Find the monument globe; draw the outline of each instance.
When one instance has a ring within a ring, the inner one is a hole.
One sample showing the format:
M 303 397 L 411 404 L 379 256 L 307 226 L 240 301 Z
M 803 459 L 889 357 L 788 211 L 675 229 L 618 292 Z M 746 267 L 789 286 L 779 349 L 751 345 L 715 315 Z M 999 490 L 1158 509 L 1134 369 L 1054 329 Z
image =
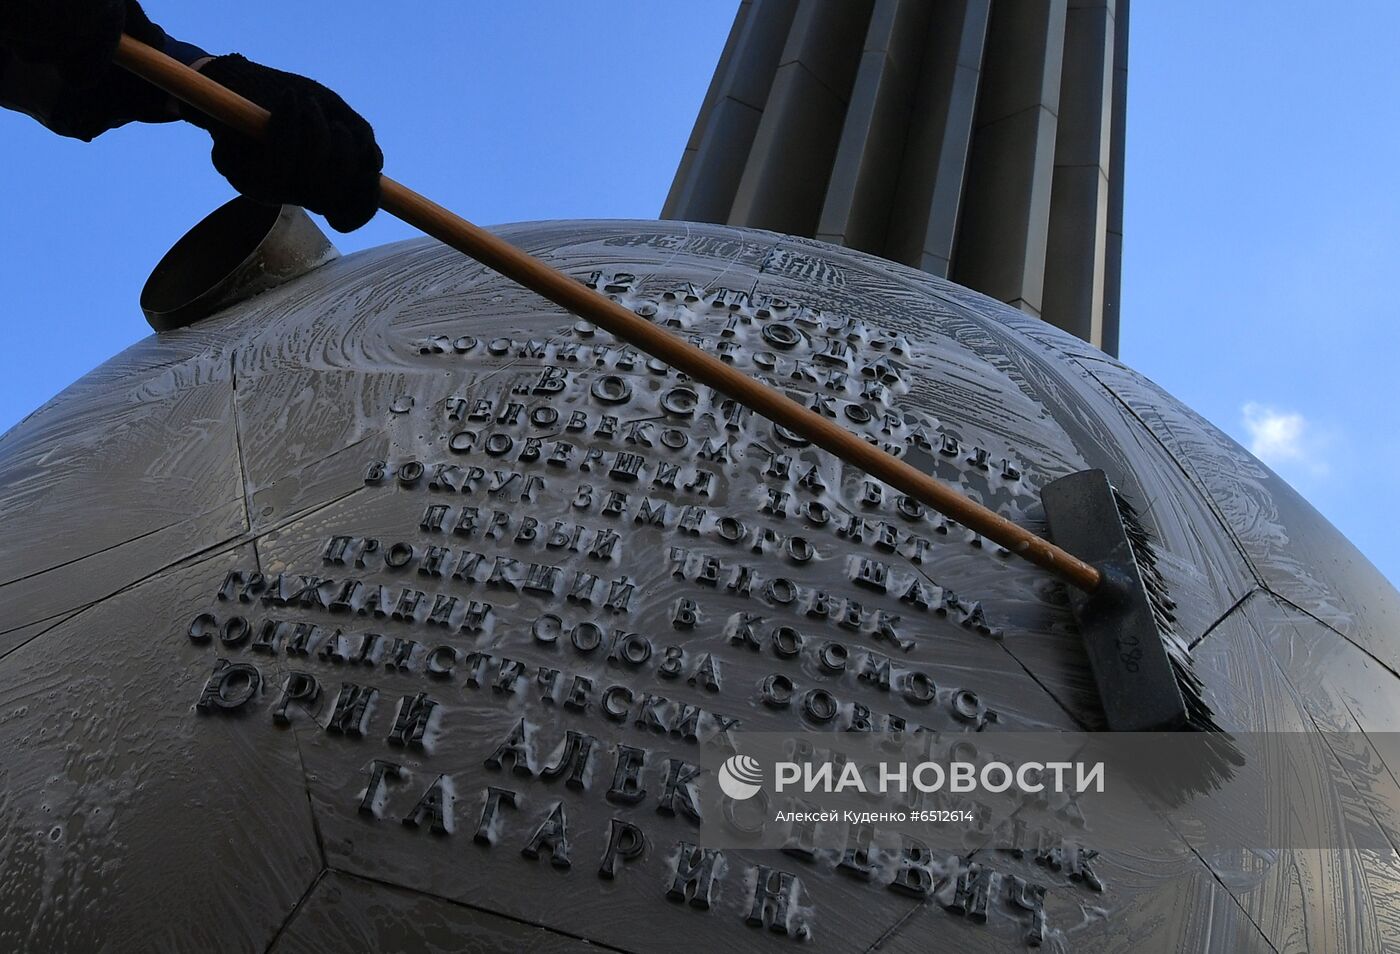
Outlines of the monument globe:
M 444 246 L 418 239 L 340 257 L 303 213 L 234 200 L 171 249 L 142 296 L 155 333 L 80 379 L 0 439 L 5 528 L 0 645 L 0 940 L 6 950 L 778 950 L 885 951 L 1381 949 L 1394 938 L 1387 911 L 1398 881 L 1392 853 L 1337 848 L 1144 856 L 1065 841 L 937 853 L 913 840 L 879 852 L 711 848 L 724 819 L 700 800 L 702 753 L 741 731 L 814 738 L 859 731 L 960 735 L 1103 729 L 1103 715 L 1063 585 L 997 546 Z M 1332 784 L 1315 793 L 1331 846 L 1389 818 L 1397 796 L 1378 737 L 1394 723 L 1400 594 L 1285 482 L 1208 422 L 1100 349 L 1017 307 L 889 257 L 766 229 L 677 221 L 584 221 L 507 225 L 502 237 L 1025 526 L 1045 530 L 1039 489 L 1064 474 L 1099 467 L 1139 515 L 1172 616 L 1222 729 L 1345 736 Z
M 1382 858 L 1300 851 L 1269 858 L 1197 859 L 1143 871 L 1124 855 L 931 858 L 911 846 L 854 877 L 828 854 L 710 851 L 691 776 L 701 748 L 725 732 L 1076 730 L 1101 727 L 1096 694 L 1061 586 L 1041 571 L 446 248 L 424 239 L 335 258 L 299 211 L 259 210 L 238 201 L 178 245 L 147 291 L 155 314 L 206 296 L 176 280 L 211 260 L 292 263 L 280 284 L 226 305 L 250 286 L 234 277 L 198 320 L 146 339 L 81 379 L 10 432 L 0 447 L 9 503 L 4 662 L 4 936 L 10 949 L 386 949 L 466 936 L 512 949 L 590 942 L 619 949 L 776 948 L 799 936 L 818 949 L 925 949 L 932 939 L 967 950 L 1119 942 L 1149 928 L 1181 949 L 1262 950 L 1260 927 L 1291 927 L 1270 900 L 1300 890 L 1299 910 L 1364 929 L 1394 875 Z M 698 224 L 606 221 L 512 225 L 504 237 L 1029 526 L 1039 525 L 1039 486 L 1066 473 L 1099 466 L 1141 510 L 1183 635 L 1225 729 L 1378 729 L 1393 705 L 1397 595 L 1355 550 L 1265 466 L 1147 380 L 1060 330 L 951 283 L 866 254 L 776 233 Z M 998 876 L 979 902 L 960 911 L 933 888 L 967 873 Z M 1385 793 L 1363 762 L 1330 795 L 1344 811 Z

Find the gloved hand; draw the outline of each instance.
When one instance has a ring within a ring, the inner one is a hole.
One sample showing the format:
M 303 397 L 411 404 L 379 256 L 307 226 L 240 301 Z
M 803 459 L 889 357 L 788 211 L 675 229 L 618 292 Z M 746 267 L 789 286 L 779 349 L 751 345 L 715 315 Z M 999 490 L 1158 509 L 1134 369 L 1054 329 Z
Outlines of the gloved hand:
M 125 0 L 5 0 L 0 5 L 0 40 L 31 62 L 59 65 L 74 75 L 92 76 L 108 66 L 125 23 L 128 5 Z
M 379 175 L 384 161 L 370 125 L 334 92 L 306 77 L 265 67 L 236 54 L 217 57 L 199 68 L 203 74 L 269 110 L 271 115 L 267 138 L 258 142 L 188 107 L 182 107 L 182 118 L 209 131 L 213 139 L 212 159 L 215 166 L 242 195 L 271 204 L 295 204 L 324 215 L 333 228 L 344 233 L 359 228 L 372 218 L 379 204 Z
M 164 32 L 149 20 L 136 0 L 1 0 L 0 5 L 0 42 L 31 62 L 57 66 L 69 82 L 89 82 L 108 73 L 120 35 L 124 32 L 145 43 L 159 48 L 166 38 Z
M 111 62 L 122 32 L 159 49 L 166 43 L 166 33 L 148 19 L 137 0 L 0 0 L 0 44 L 30 65 L 29 69 L 48 75 L 31 83 L 42 102 L 43 122 L 60 134 L 90 140 L 110 128 L 132 121 L 161 122 L 177 118 L 169 95 Z

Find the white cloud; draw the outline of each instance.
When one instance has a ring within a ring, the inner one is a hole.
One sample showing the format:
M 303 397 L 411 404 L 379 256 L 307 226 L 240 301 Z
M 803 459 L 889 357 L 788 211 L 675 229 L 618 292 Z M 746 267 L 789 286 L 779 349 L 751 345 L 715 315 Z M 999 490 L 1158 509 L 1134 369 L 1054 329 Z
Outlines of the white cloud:
M 1282 410 L 1255 402 L 1247 402 L 1241 409 L 1243 424 L 1249 436 L 1249 450 L 1262 461 L 1279 470 L 1300 465 L 1314 477 L 1324 476 L 1328 470 L 1327 463 L 1321 453 L 1325 441 L 1301 413 Z

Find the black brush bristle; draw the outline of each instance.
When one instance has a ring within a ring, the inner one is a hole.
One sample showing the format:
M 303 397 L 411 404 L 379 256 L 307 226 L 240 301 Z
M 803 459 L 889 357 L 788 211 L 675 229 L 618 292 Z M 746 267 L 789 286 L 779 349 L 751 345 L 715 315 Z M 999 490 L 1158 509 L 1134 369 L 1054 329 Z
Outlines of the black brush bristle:
M 1167 584 L 1158 566 L 1158 560 L 1151 536 L 1139 517 L 1136 508 L 1114 487 L 1114 498 L 1137 565 L 1147 592 L 1157 630 L 1171 661 L 1176 680 L 1186 703 L 1189 727 L 1199 731 L 1222 732 L 1204 695 L 1204 686 L 1195 671 L 1188 644 L 1176 628 L 1175 603 L 1168 594 Z
M 1214 735 L 1208 748 L 1209 756 L 1202 766 L 1203 778 L 1195 780 L 1214 788 L 1231 777 L 1230 766 L 1242 764 L 1242 757 L 1233 743 L 1233 738 L 1218 724 L 1214 712 L 1205 697 L 1204 685 L 1196 672 L 1187 641 L 1177 629 L 1174 611 L 1176 604 L 1169 596 L 1167 583 L 1160 570 L 1152 535 L 1141 520 L 1135 507 L 1114 487 L 1113 494 L 1120 517 L 1148 596 L 1156 629 L 1169 658 L 1172 670 L 1186 707 L 1188 729 Z

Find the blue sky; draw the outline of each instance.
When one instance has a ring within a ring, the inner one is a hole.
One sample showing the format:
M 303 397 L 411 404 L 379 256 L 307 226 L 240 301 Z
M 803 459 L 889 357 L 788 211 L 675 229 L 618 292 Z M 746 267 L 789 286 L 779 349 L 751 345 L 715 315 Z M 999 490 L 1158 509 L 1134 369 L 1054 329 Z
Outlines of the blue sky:
M 1400 302 L 1393 277 L 1400 272 L 1400 128 L 1392 106 L 1400 96 L 1400 65 L 1392 46 L 1400 30 L 1400 5 L 1381 0 L 1318 6 L 1289 0 L 1136 0 L 1132 15 L 1124 265 L 1122 357 L 1249 446 L 1298 488 L 1393 580 L 1400 580 L 1400 549 L 1386 492 L 1400 468 Z M 487 3 L 462 0 L 420 0 L 395 19 L 386 5 L 355 0 L 200 4 L 147 0 L 147 13 L 178 37 L 316 77 L 336 89 L 375 123 L 391 175 L 481 224 L 548 218 L 656 217 L 728 28 L 736 0 Z M 6 173 L 0 283 L 8 309 L 7 347 L 0 349 L 0 431 L 9 427 L 72 380 L 149 332 L 136 301 L 149 269 L 177 237 L 232 193 L 208 164 L 206 135 L 182 124 L 126 127 L 87 145 L 54 137 L 23 116 L 0 114 Z M 345 252 L 410 236 L 408 228 L 382 214 L 364 230 L 335 240 Z

